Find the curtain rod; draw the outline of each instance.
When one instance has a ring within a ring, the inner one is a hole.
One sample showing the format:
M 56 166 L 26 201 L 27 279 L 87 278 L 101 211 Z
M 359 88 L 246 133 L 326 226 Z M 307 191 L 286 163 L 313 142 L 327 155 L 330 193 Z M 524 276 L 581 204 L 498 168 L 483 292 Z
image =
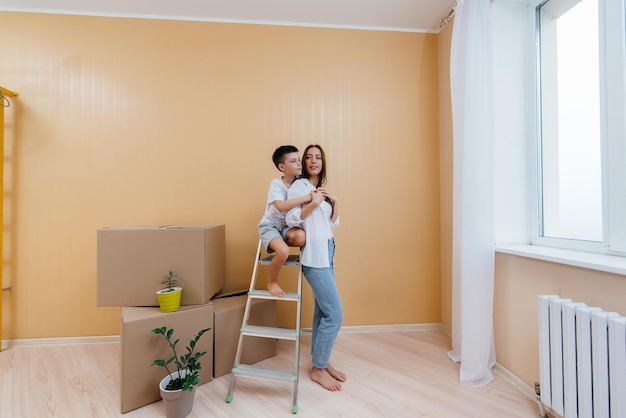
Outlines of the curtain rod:
M 454 4 L 454 5 L 446 16 L 443 17 L 440 24 L 440 30 L 450 22 L 453 15 L 455 11 L 455 9 L 458 5 L 458 2 Z

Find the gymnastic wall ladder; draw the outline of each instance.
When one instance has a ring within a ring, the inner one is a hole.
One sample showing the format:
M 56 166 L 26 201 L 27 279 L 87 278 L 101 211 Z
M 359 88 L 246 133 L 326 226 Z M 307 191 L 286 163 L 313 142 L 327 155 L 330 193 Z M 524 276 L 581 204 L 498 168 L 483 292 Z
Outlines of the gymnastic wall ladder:
M 4 144 L 4 109 L 10 105 L 9 97 L 16 97 L 20 94 L 12 91 L 0 86 L 0 151 L 1 155 L 0 176 L 0 183 L 3 186 L 2 201 L 0 201 L 0 286 L 3 291 L 10 290 L 10 287 L 4 288 L 2 277 L 3 267 L 3 245 L 4 209 L 4 163 L 5 159 Z M 2 318 L 3 304 L 3 299 L 4 295 L 0 293 L 0 352 L 2 349 L 2 330 L 3 322 Z

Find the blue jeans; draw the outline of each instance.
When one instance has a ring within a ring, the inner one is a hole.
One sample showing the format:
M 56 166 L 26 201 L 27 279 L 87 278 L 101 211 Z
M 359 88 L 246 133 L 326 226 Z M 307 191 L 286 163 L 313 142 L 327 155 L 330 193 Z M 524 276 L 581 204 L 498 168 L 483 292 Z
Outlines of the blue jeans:
M 331 352 L 343 320 L 343 314 L 341 302 L 335 281 L 333 257 L 334 257 L 335 247 L 334 239 L 329 239 L 329 253 L 330 267 L 322 268 L 316 268 L 302 265 L 304 275 L 313 290 L 315 302 L 312 329 L 312 342 L 311 346 L 312 364 L 314 367 L 323 369 L 327 367 Z

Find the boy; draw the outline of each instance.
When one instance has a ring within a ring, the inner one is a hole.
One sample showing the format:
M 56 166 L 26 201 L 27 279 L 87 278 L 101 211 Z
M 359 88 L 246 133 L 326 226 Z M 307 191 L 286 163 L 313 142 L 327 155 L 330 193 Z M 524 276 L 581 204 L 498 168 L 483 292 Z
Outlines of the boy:
M 265 213 L 258 225 L 259 236 L 265 248 L 268 253 L 276 252 L 270 263 L 267 286 L 269 292 L 275 296 L 285 296 L 284 292 L 277 283 L 279 271 L 290 253 L 289 246 L 300 247 L 305 244 L 305 232 L 298 228 L 288 228 L 285 221 L 285 213 L 295 207 L 311 201 L 311 194 L 287 201 L 287 193 L 293 182 L 302 174 L 302 167 L 297 147 L 289 145 L 284 145 L 277 148 L 273 153 L 272 160 L 277 168 L 283 175 L 271 181 L 269 188 Z

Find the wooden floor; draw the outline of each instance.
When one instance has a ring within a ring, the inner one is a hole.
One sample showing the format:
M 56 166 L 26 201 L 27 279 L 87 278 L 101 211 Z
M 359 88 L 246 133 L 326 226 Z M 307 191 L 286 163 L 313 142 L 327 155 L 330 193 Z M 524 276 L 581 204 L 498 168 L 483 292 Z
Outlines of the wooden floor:
M 342 391 L 331 393 L 310 381 L 308 376 L 310 336 L 303 336 L 297 417 L 429 417 L 444 418 L 467 417 L 522 418 L 539 416 L 539 406 L 496 372 L 494 382 L 480 388 L 467 388 L 458 383 L 458 365 L 449 360 L 450 338 L 440 331 L 417 331 L 411 332 L 348 333 L 339 335 L 331 360 L 333 365 L 349 375 Z M 161 400 L 121 415 L 119 391 L 119 343 L 10 347 L 0 353 L 0 418 L 37 418 L 52 417 L 73 418 L 102 417 L 151 418 L 165 416 Z M 212 417 L 291 417 L 291 384 L 240 378 L 237 382 L 232 403 L 225 403 L 231 375 L 227 375 L 200 386 L 197 390 L 193 412 L 187 418 Z M 293 356 L 293 342 L 280 341 L 277 355 L 258 364 L 269 367 L 288 368 Z

